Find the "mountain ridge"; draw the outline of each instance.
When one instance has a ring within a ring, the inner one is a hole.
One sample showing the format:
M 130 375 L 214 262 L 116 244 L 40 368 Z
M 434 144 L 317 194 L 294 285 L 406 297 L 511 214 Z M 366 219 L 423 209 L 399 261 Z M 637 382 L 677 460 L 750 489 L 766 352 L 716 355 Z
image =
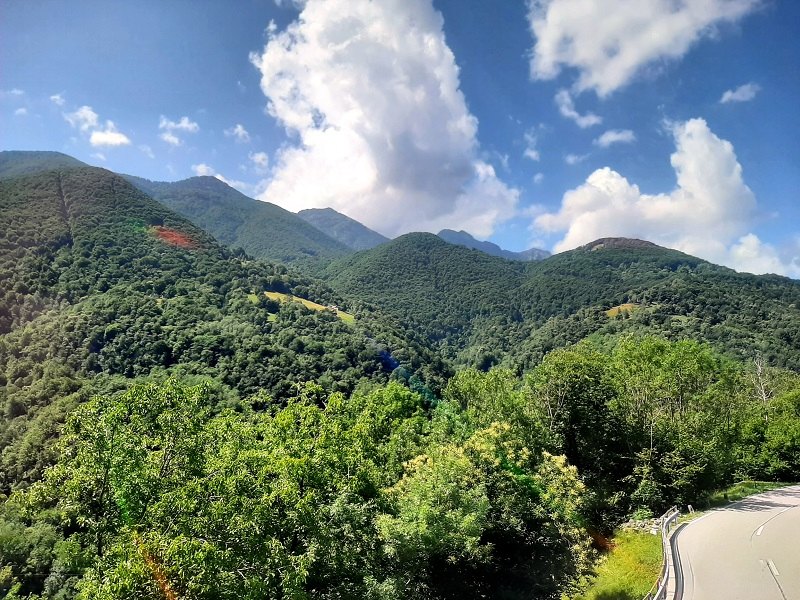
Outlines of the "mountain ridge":
M 492 256 L 504 258 L 509 260 L 526 261 L 532 261 L 541 260 L 550 256 L 550 252 L 537 248 L 532 248 L 519 252 L 515 252 L 506 250 L 491 242 L 478 240 L 466 231 L 457 231 L 449 229 L 443 229 L 437 235 L 441 238 L 449 243 L 481 251 Z
M 305 209 L 298 212 L 298 216 L 324 233 L 356 251 L 371 249 L 390 240 L 390 239 L 367 227 L 358 221 L 330 208 L 320 208 L 318 209 Z

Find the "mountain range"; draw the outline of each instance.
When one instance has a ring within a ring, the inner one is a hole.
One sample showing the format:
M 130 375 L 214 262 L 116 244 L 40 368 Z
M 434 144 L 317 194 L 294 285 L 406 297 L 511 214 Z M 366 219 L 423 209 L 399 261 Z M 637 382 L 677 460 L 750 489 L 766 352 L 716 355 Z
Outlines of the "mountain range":
M 800 468 L 796 450 L 800 441 L 800 282 L 782 277 L 746 275 L 643 240 L 607 238 L 539 260 L 519 260 L 462 232 L 410 233 L 389 241 L 336 211 L 291 212 L 246 197 L 213 177 L 161 184 L 91 166 L 59 153 L 0 152 L 0 594 L 53 600 L 80 597 L 408 597 L 408 581 L 420 582 L 413 599 L 567 597 L 592 571 L 589 531 L 607 533 L 631 514 L 699 501 L 736 478 L 795 480 Z

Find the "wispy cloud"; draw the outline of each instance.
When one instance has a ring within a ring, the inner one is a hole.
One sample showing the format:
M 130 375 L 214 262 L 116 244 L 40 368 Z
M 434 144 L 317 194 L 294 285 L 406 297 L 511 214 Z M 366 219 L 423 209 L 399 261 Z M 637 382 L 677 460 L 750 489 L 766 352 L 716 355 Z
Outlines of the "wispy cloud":
M 555 101 L 561 115 L 575 122 L 581 128 L 588 128 L 602 123 L 602 118 L 591 112 L 581 115 L 575 108 L 573 99 L 569 91 L 565 89 L 560 89 L 555 96 Z
M 263 175 L 267 173 L 269 165 L 269 155 L 265 152 L 250 152 L 248 156 L 250 160 L 253 164 L 256 172 Z
M 175 132 L 195 133 L 200 130 L 198 123 L 191 120 L 186 116 L 183 116 L 177 121 L 170 120 L 161 114 L 158 127 L 162 132 L 159 136 L 163 141 L 175 147 L 182 145 L 183 141 Z
M 564 159 L 567 164 L 572 166 L 581 163 L 589 157 L 589 154 L 577 155 L 579 154 L 570 153 L 565 156 Z
M 537 148 L 538 138 L 535 129 L 532 128 L 526 131 L 524 135 L 525 147 L 523 154 L 524 157 L 534 161 L 540 161 L 540 153 Z
M 50 96 L 49 99 L 55 104 L 60 107 L 64 105 L 66 101 L 62 94 L 61 93 L 57 93 Z
M 751 82 L 740 86 L 734 90 L 726 90 L 721 97 L 719 102 L 723 104 L 734 102 L 745 102 L 754 99 L 757 94 L 761 89 L 759 85 Z
M 633 143 L 636 139 L 634 131 L 625 129 L 627 130 L 609 130 L 604 133 L 593 141 L 594 145 L 598 146 L 602 148 L 607 148 L 613 144 L 628 143 Z
M 66 113 L 63 115 L 65 120 L 74 128 L 78 128 L 82 133 L 98 127 L 98 114 L 89 106 L 85 105 L 71 113 Z
M 89 143 L 95 147 L 109 147 L 122 146 L 131 144 L 131 140 L 123 133 L 118 130 L 113 121 L 106 120 L 104 126 L 100 125 L 99 115 L 89 105 L 84 105 L 73 112 L 63 114 L 64 119 L 74 128 L 79 130 L 82 133 L 89 136 Z
M 90 136 L 90 145 L 97 147 L 105 146 L 109 147 L 129 145 L 131 141 L 126 135 L 118 131 L 115 125 L 112 121 L 108 120 L 105 125 L 105 129 L 93 131 Z
M 15 109 L 14 114 L 16 116 L 27 116 L 28 112 L 27 108 L 23 107 L 22 107 Z
M 230 137 L 234 137 L 237 143 L 250 143 L 250 136 L 249 132 L 245 129 L 243 125 L 237 123 L 235 126 L 225 130 L 224 132 L 225 136 Z

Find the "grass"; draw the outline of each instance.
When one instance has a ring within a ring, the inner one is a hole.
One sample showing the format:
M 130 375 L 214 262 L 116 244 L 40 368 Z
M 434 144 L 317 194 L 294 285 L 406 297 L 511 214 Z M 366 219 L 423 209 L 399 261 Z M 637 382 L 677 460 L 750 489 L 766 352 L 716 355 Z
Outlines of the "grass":
M 625 303 L 620 305 L 613 307 L 605 311 L 607 316 L 611 318 L 615 317 L 621 313 L 631 313 L 640 306 L 634 303 Z
M 621 531 L 613 539 L 614 548 L 603 557 L 585 592 L 570 598 L 570 600 L 641 600 L 657 580 L 662 563 L 661 536 L 643 532 L 631 531 Z
M 281 302 L 299 302 L 307 308 L 318 311 L 329 310 L 329 308 L 309 300 L 294 296 L 278 292 L 264 292 L 269 299 Z M 337 309 L 336 313 L 339 318 L 345 323 L 352 326 L 355 322 L 355 318 L 353 315 Z
M 792 483 L 771 482 L 761 481 L 752 481 L 748 480 L 737 483 L 730 486 L 711 495 L 708 501 L 698 507 L 704 510 L 722 506 L 742 499 L 748 496 L 792 485 Z

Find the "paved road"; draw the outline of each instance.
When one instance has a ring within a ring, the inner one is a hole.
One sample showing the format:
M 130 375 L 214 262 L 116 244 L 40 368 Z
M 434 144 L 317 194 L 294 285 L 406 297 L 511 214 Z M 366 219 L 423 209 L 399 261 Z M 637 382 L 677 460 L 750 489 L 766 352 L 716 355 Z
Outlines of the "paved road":
M 687 525 L 678 535 L 678 547 L 684 574 L 684 600 L 800 600 L 800 485 L 753 496 L 724 508 L 716 510 Z

